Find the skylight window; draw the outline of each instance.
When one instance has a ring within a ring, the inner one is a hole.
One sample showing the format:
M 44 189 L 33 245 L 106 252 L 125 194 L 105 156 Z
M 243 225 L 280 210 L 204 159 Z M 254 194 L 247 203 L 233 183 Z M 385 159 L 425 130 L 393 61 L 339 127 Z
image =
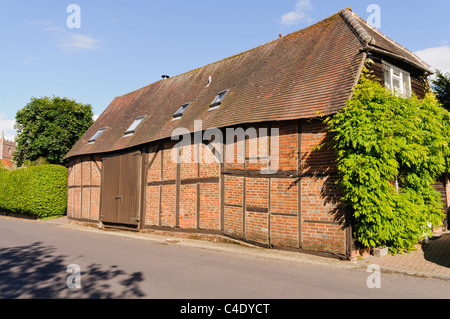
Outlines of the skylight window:
M 222 103 L 229 90 L 226 90 L 219 92 L 215 99 L 214 100 L 210 105 L 210 108 L 215 108 L 219 107 Z
M 145 116 L 141 116 L 141 117 L 136 118 L 134 122 L 132 124 L 127 130 L 125 133 L 125 135 L 130 135 L 134 134 L 137 128 L 145 118 Z
M 106 129 L 106 127 L 104 128 L 102 128 L 97 131 L 91 138 L 88 142 L 88 143 L 92 143 L 91 144 L 95 142 L 99 137 Z
M 185 112 L 188 107 L 189 107 L 191 103 L 187 103 L 183 104 L 179 110 L 173 115 L 174 119 L 178 119 L 182 117 L 182 116 Z

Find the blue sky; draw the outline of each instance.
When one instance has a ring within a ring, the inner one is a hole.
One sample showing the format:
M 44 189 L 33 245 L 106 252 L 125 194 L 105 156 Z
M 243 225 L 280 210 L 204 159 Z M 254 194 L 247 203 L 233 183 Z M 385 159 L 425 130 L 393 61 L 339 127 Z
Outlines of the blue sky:
M 13 129 L 15 114 L 30 101 L 31 97 L 55 96 L 66 97 L 91 105 L 95 114 L 99 116 L 114 98 L 159 80 L 162 74 L 176 75 L 255 47 L 277 38 L 279 33 L 287 34 L 306 27 L 327 17 L 346 7 L 351 7 L 355 13 L 367 20 L 372 13 L 367 11 L 369 4 L 377 4 L 381 10 L 381 31 L 407 48 L 415 52 L 435 68 L 450 72 L 450 24 L 448 20 L 450 0 L 427 1 L 385 0 L 283 0 L 279 1 L 257 0 L 230 0 L 226 2 L 199 0 L 186 1 L 176 0 L 163 1 L 141 0 L 72 0 L 68 1 L 56 0 L 0 0 L 0 39 L 3 44 L 0 53 L 0 130 L 4 130 L 7 138 L 12 139 L 15 133 Z M 69 4 L 76 4 L 80 9 L 80 28 L 68 28 L 67 21 L 74 11 L 66 12 Z

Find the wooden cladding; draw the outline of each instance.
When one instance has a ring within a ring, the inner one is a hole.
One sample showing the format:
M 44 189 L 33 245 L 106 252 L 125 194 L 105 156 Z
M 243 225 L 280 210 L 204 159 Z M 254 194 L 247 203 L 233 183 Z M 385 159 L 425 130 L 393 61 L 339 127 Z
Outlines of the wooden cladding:
M 220 177 L 206 177 L 202 178 L 196 178 L 180 180 L 180 184 L 182 185 L 186 185 L 202 183 L 217 183 L 220 181 Z M 157 186 L 172 185 L 176 185 L 177 181 L 178 180 L 169 180 L 165 181 L 160 181 L 148 182 L 147 185 L 150 186 Z
M 100 218 L 102 222 L 106 223 L 128 225 L 138 225 L 140 220 L 141 189 L 142 173 L 141 168 L 142 164 L 140 151 L 133 151 L 135 152 L 124 153 L 106 157 L 103 158 L 102 194 L 101 203 L 101 213 Z

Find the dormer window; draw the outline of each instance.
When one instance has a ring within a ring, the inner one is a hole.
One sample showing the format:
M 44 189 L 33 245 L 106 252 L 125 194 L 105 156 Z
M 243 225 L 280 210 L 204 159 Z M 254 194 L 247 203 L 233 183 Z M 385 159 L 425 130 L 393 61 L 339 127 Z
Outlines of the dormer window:
M 411 97 L 411 81 L 410 74 L 398 68 L 387 63 L 383 62 L 383 67 L 384 79 L 385 87 L 394 92 L 394 94 L 403 96 L 404 97 Z
M 128 136 L 134 134 L 137 128 L 145 118 L 145 116 L 142 116 L 135 119 L 135 120 L 127 130 L 126 129 L 125 135 Z
M 106 127 L 104 128 L 102 128 L 97 131 L 91 138 L 88 142 L 90 144 L 94 143 L 99 137 L 106 129 Z
M 174 119 L 178 119 L 182 117 L 186 110 L 191 104 L 192 103 L 187 103 L 183 104 L 180 108 L 173 116 Z
M 222 103 L 225 97 L 229 91 L 230 90 L 225 90 L 220 92 L 219 92 L 215 99 L 214 100 L 210 105 L 210 108 L 218 108 Z

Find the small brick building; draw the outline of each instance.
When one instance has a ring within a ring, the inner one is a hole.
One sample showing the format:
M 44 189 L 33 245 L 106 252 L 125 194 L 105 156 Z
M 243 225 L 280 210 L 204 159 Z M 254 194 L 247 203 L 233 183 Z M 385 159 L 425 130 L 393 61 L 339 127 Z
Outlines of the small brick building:
M 413 54 L 368 25 L 348 8 L 305 29 L 285 36 L 251 50 L 171 78 L 167 77 L 134 92 L 116 98 L 67 155 L 69 163 L 68 214 L 70 220 L 101 223 L 105 226 L 139 230 L 161 230 L 201 232 L 220 234 L 270 247 L 321 252 L 349 258 L 354 251 L 350 219 L 339 200 L 340 196 L 335 184 L 337 177 L 334 151 L 325 147 L 315 148 L 329 138 L 318 115 L 332 115 L 343 108 L 360 76 L 363 66 L 369 57 L 372 61 L 372 69 L 382 83 L 405 94 L 423 96 L 428 89 L 429 66 Z M 443 199 L 448 188 L 442 183 Z M 264 169 L 270 165 L 276 167 L 269 172 Z M 236 135 L 229 139 L 230 131 Z
M 3 130 L 0 139 L 0 164 L 4 167 L 8 169 L 12 169 L 14 167 L 14 163 L 12 159 L 12 157 L 16 147 L 16 142 L 5 139 L 4 133 Z

